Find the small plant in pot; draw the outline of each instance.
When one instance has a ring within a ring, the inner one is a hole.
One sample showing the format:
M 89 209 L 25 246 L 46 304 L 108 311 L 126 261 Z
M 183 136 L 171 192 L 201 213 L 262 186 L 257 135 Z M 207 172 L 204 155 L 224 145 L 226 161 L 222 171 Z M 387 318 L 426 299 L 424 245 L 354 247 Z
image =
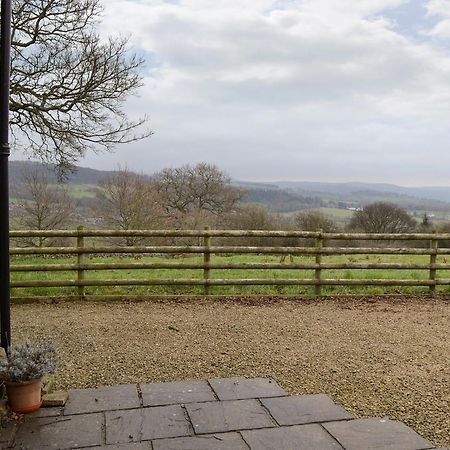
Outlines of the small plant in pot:
M 44 375 L 54 373 L 57 365 L 56 348 L 51 340 L 42 340 L 35 342 L 27 341 L 10 349 L 7 356 L 0 360 L 0 381 L 5 384 L 9 404 L 12 411 L 19 413 L 28 413 L 39 409 L 42 403 L 41 389 L 42 387 L 42 378 Z

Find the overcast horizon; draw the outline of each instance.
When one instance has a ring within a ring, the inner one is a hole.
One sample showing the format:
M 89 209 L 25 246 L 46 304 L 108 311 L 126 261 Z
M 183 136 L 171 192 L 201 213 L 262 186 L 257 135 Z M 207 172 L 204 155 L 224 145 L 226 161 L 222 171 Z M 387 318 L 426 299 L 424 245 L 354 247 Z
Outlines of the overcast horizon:
M 126 112 L 134 117 L 148 115 L 154 135 L 147 140 L 117 147 L 114 153 L 89 154 L 78 162 L 81 166 L 113 171 L 120 165 L 149 174 L 162 168 L 203 161 L 216 164 L 234 179 L 249 181 L 296 181 L 385 183 L 406 186 L 450 186 L 448 143 L 450 139 L 450 0 L 251 0 L 235 2 L 228 0 L 107 0 L 101 26 L 101 35 L 128 35 L 134 50 L 145 57 L 144 84 L 137 97 L 130 99 L 125 106 Z M 23 159 L 23 155 L 15 149 L 11 159 Z

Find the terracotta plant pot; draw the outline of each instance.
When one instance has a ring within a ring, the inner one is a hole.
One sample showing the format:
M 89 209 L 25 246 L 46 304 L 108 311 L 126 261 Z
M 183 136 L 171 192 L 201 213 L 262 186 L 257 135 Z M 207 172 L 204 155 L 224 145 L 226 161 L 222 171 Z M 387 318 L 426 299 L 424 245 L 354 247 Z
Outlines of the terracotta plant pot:
M 42 403 L 41 390 L 41 379 L 24 382 L 5 382 L 8 400 L 11 410 L 17 413 L 29 413 L 39 409 Z

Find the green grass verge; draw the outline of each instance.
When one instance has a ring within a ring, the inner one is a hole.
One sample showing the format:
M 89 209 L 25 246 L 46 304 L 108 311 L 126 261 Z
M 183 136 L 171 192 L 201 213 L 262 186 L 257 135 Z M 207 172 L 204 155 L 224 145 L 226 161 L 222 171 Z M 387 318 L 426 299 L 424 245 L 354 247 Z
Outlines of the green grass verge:
M 121 269 L 119 270 L 86 271 L 85 279 L 155 279 L 160 278 L 167 279 L 188 278 L 201 279 L 204 271 L 197 269 Z M 203 294 L 203 286 L 116 286 L 102 287 L 86 287 L 86 295 L 160 295 Z M 322 278 L 367 279 L 398 279 L 413 280 L 428 279 L 428 270 L 344 269 L 340 270 L 322 270 Z M 314 270 L 282 269 L 215 269 L 210 271 L 213 278 L 314 278 Z M 313 293 L 313 286 L 213 286 L 211 294 L 222 295 L 308 295 Z M 325 286 L 321 288 L 324 295 L 363 294 L 377 295 L 393 293 L 420 294 L 428 293 L 429 287 L 337 286 Z M 356 262 L 369 263 L 381 262 L 404 263 L 428 263 L 430 259 L 426 256 L 396 255 L 356 255 L 352 256 L 331 256 L 322 258 L 322 262 Z M 137 259 L 133 257 L 89 257 L 87 263 L 103 262 L 166 262 L 170 261 L 183 262 L 202 262 L 202 256 L 173 258 L 150 256 Z M 69 272 L 12 272 L 11 280 L 55 280 L 76 279 L 76 271 Z M 12 295 L 17 297 L 30 296 L 74 295 L 78 292 L 76 288 L 13 288 Z M 212 256 L 212 262 L 240 263 L 263 262 L 280 262 L 280 257 L 272 255 L 236 255 L 232 256 Z M 23 257 L 12 257 L 12 264 L 61 264 L 76 263 L 75 258 Z M 314 257 L 294 257 L 294 263 L 314 263 Z M 449 271 L 439 270 L 436 278 L 449 278 Z M 438 292 L 445 293 L 450 292 L 450 287 L 438 287 Z M 443 258 L 437 261 L 444 262 Z

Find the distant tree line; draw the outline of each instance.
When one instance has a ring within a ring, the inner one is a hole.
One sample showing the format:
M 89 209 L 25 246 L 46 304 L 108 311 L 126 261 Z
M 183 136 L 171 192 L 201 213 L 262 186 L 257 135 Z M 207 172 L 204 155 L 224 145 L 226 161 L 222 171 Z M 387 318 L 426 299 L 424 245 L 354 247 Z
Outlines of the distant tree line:
M 123 168 L 104 178 L 98 187 L 96 197 L 92 198 L 81 214 L 74 201 L 68 193 L 67 186 L 51 184 L 43 171 L 33 168 L 24 171 L 21 179 L 13 188 L 13 195 L 16 199 L 12 211 L 13 224 L 18 228 L 46 230 L 63 228 L 81 224 L 98 227 L 127 230 L 136 229 L 201 229 L 207 226 L 214 228 L 258 230 L 295 230 L 333 232 L 347 231 L 373 233 L 397 233 L 443 231 L 450 231 L 450 223 L 435 227 L 429 216 L 425 214 L 420 224 L 405 210 L 391 203 L 381 202 L 372 203 L 355 210 L 349 222 L 344 227 L 331 217 L 317 210 L 308 209 L 292 215 L 275 213 L 265 206 L 257 203 L 244 203 L 245 191 L 232 185 L 229 177 L 215 165 L 201 163 L 193 166 L 187 165 L 181 167 L 164 169 L 151 176 L 140 175 Z M 136 245 L 141 239 L 130 237 L 123 241 L 124 245 Z M 49 245 L 48 240 L 41 238 L 27 243 L 33 245 Z M 248 245 L 268 244 L 268 240 L 254 239 L 248 240 Z M 298 245 L 291 240 L 284 245 Z

